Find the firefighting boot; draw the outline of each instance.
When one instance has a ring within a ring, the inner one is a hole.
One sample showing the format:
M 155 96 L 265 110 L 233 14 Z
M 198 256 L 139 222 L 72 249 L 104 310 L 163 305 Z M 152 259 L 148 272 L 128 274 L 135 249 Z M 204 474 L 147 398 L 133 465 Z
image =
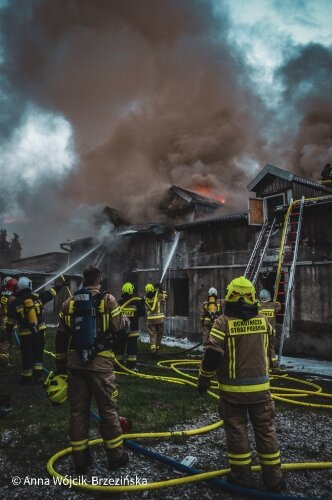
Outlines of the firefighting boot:
M 7 394 L 4 394 L 0 395 L 0 418 L 4 418 L 12 409 L 10 406 L 11 397 Z
M 273 485 L 274 486 L 269 486 L 266 488 L 268 492 L 280 494 L 285 490 L 287 485 L 285 477 L 282 477 L 277 484 Z
M 89 446 L 88 448 L 84 450 L 84 457 L 85 463 L 87 466 L 91 466 L 93 462 L 93 459 L 92 454 Z
M 76 473 L 81 474 L 85 474 L 87 471 L 86 455 L 87 449 L 83 450 L 75 451 L 72 451 L 72 458 Z
M 152 359 L 155 359 L 157 356 L 157 346 L 154 344 L 153 343 L 150 347 L 150 352 Z
M 129 456 L 127 452 L 123 451 L 119 458 L 115 458 L 111 455 L 109 454 L 108 462 L 108 466 L 109 470 L 115 470 L 120 468 L 126 465 L 129 461 Z
M 20 380 L 20 384 L 22 385 L 29 386 L 33 385 L 33 377 L 31 376 L 21 376 Z
M 35 384 L 42 384 L 43 382 L 43 375 L 42 371 L 38 370 L 34 370 L 33 375 L 33 380 Z

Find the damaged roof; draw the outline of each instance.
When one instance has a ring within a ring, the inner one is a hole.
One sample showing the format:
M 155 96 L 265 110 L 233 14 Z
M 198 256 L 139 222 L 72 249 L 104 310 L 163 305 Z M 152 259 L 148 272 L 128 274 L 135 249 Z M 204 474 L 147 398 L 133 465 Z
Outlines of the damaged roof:
M 230 214 L 217 217 L 207 218 L 193 221 L 188 223 L 175 225 L 175 229 L 180 230 L 190 228 L 194 226 L 206 225 L 213 223 L 225 223 L 239 221 L 248 219 L 248 216 L 247 212 L 239 212 L 241 213 Z
M 294 182 L 300 184 L 307 186 L 312 187 L 323 192 L 332 193 L 332 189 L 322 185 L 318 182 L 296 175 L 291 172 L 269 164 L 268 163 L 248 185 L 247 187 L 249 191 L 256 191 L 259 185 L 266 176 L 271 175 L 287 181 L 290 183 Z
M 222 206 L 222 204 L 216 200 L 185 189 L 179 187 L 174 185 L 173 184 L 169 190 L 170 191 L 178 196 L 189 204 L 198 204 L 207 206 L 216 207 Z

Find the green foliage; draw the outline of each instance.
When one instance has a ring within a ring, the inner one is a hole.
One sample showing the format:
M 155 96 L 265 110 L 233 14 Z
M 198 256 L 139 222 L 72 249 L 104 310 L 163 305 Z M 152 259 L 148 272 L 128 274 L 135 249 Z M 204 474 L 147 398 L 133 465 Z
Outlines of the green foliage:
M 20 258 L 22 249 L 19 239 L 19 234 L 18 236 L 15 232 L 12 238 L 9 241 L 8 238 L 7 229 L 0 229 L 0 267 L 5 267 L 9 265 L 12 261 Z

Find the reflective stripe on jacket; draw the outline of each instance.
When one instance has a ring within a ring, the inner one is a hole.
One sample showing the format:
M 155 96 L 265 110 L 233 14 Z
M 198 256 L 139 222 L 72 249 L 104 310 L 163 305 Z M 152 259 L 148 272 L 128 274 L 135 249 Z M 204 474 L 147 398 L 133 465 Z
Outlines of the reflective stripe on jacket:
M 165 316 L 164 312 L 165 302 L 164 294 L 156 292 L 154 297 L 145 299 L 146 306 L 147 322 L 156 324 L 163 323 Z
M 273 329 L 262 314 L 258 314 L 257 316 L 246 321 L 222 315 L 215 321 L 211 330 L 209 339 L 206 345 L 206 349 L 213 349 L 222 354 L 221 362 L 217 369 L 217 376 L 222 397 L 232 403 L 253 403 L 260 402 L 270 399 L 269 383 L 270 351 L 270 345 L 273 340 Z M 203 367 L 208 370 L 208 366 Z

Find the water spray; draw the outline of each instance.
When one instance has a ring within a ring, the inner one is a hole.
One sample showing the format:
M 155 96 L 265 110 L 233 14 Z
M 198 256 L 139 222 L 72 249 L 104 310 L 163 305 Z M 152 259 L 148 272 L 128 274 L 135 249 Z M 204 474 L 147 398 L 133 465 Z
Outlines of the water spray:
M 178 243 L 180 236 L 180 232 L 176 233 L 174 241 L 168 256 L 163 270 L 162 275 L 160 279 L 160 283 L 162 283 L 165 276 L 167 272 L 173 257 L 178 244 Z
M 61 271 L 55 276 L 50 279 L 34 291 L 36 292 L 40 291 L 42 289 L 46 286 L 51 283 L 59 277 L 66 273 L 66 272 L 92 253 L 96 250 L 102 245 L 100 244 L 91 249 L 71 264 Z

